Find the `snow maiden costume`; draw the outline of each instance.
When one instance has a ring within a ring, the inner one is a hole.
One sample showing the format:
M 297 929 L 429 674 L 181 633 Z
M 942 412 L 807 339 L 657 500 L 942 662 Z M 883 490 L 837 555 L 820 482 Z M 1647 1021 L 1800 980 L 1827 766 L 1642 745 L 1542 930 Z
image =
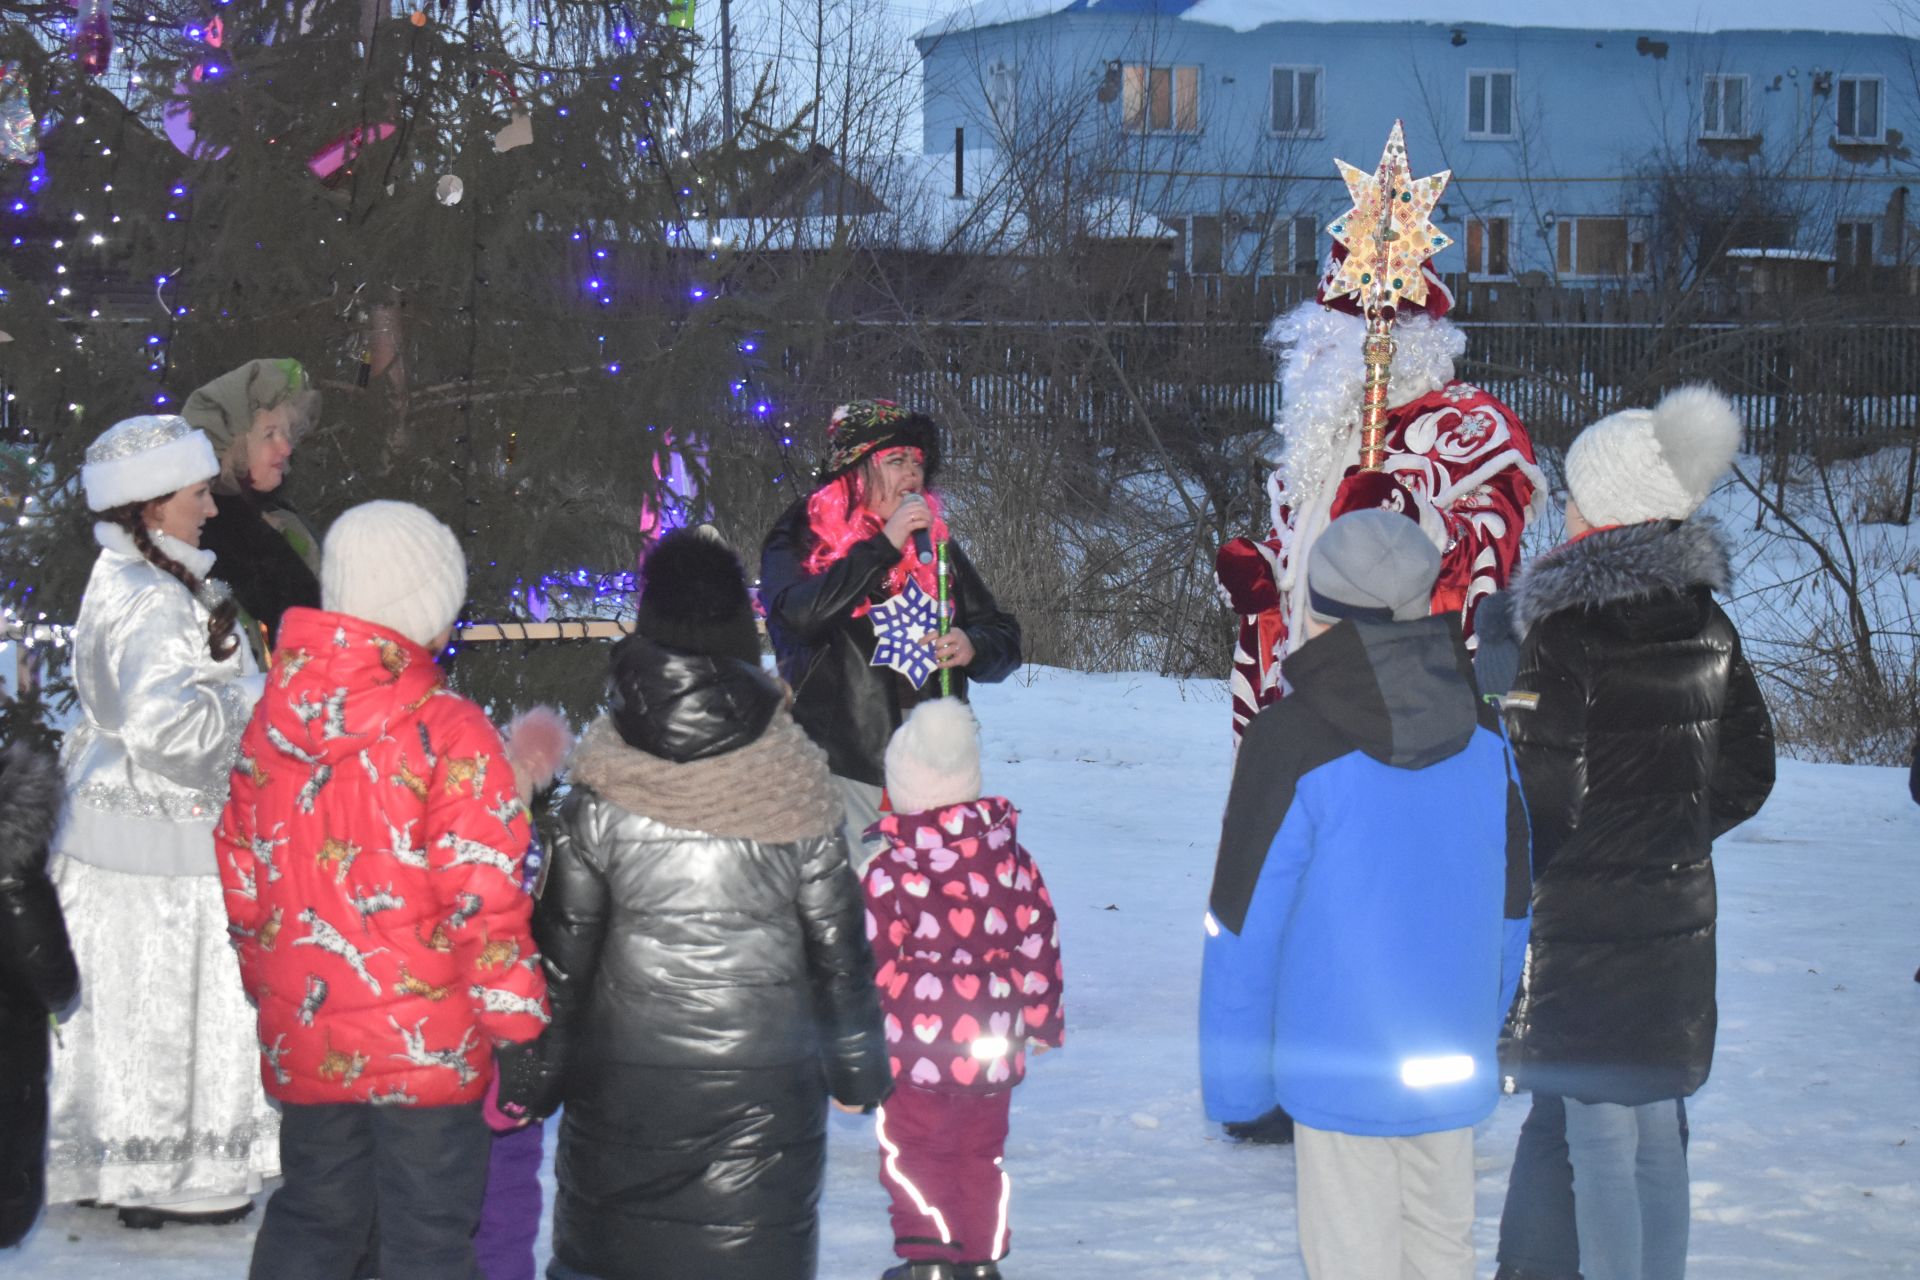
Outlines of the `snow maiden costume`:
M 1280 438 L 1277 464 L 1268 481 L 1273 526 L 1265 539 L 1234 538 L 1219 550 L 1215 568 L 1223 592 L 1242 620 L 1230 679 L 1236 737 L 1256 711 L 1283 696 L 1281 660 L 1305 642 L 1305 567 L 1313 540 L 1340 514 L 1363 507 L 1387 506 L 1414 516 L 1442 553 L 1442 566 L 1432 594 L 1432 613 L 1460 612 L 1471 649 L 1477 602 L 1505 586 L 1519 557 L 1522 532 L 1544 502 L 1547 486 L 1525 429 L 1510 409 L 1489 394 L 1454 377 L 1454 362 L 1465 350 L 1466 336 L 1446 318 L 1453 300 L 1438 276 L 1427 269 L 1426 304 L 1417 312 L 1401 315 L 1393 331 L 1396 348 L 1389 384 L 1385 474 L 1359 473 L 1365 324 L 1351 298 L 1305 303 L 1274 323 L 1267 342 L 1281 353 L 1282 411 L 1275 429 Z M 1321 298 L 1346 251 L 1335 245 Z
M 49 1181 L 50 1202 L 90 1199 L 119 1206 L 128 1225 L 152 1225 L 175 1216 L 227 1221 L 245 1214 L 263 1178 L 278 1174 L 277 1119 L 258 1083 L 253 1025 L 227 934 L 213 839 L 241 733 L 262 685 L 245 646 L 231 633 L 231 607 L 207 577 L 214 555 L 143 524 L 141 505 L 213 477 L 219 466 L 207 438 L 178 417 L 148 417 L 125 420 L 102 435 L 87 451 L 83 480 L 89 508 L 108 517 L 93 527 L 101 548 L 85 591 L 74 635 L 74 679 L 83 715 L 64 745 L 69 812 L 57 839 L 54 871 L 82 978 L 81 1000 L 54 1053 Z

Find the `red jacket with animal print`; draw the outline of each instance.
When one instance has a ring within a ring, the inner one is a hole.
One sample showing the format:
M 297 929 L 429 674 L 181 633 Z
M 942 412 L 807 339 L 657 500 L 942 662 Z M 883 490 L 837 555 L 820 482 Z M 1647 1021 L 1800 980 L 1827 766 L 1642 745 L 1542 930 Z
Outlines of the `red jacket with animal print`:
M 862 882 L 893 1074 L 896 1082 L 947 1092 L 997 1092 L 1023 1080 L 1028 1041 L 1057 1046 L 1063 1041 L 1062 969 L 1053 901 L 1031 856 L 1015 837 L 1017 813 L 1005 798 L 988 798 L 920 813 L 886 815 L 876 826 L 889 847 L 870 864 Z
M 488 1087 L 493 1042 L 533 1040 L 547 1021 L 545 982 L 530 934 L 531 900 L 519 883 L 530 827 L 498 734 L 478 706 L 446 690 L 431 653 L 394 632 L 346 615 L 297 608 L 285 614 L 265 692 L 245 732 L 217 837 L 221 878 L 245 988 L 257 1006 L 264 1088 L 281 1102 L 444 1105 L 478 1100 Z

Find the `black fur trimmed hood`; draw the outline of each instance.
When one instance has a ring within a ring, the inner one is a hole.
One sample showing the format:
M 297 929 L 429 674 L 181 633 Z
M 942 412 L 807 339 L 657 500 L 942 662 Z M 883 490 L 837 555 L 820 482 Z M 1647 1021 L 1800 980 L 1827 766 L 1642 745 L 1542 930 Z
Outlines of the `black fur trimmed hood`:
M 1591 607 L 1668 592 L 1685 592 L 1701 585 L 1723 594 L 1732 581 L 1729 547 L 1716 519 L 1704 517 L 1682 522 L 1662 521 L 1605 529 L 1553 550 L 1528 564 L 1514 582 L 1513 628 L 1522 640 L 1542 619 L 1571 608 Z
M 0 751 L 0 881 L 43 868 L 47 855 L 47 847 L 57 825 L 64 801 L 64 779 L 53 758 L 34 752 L 21 743 Z

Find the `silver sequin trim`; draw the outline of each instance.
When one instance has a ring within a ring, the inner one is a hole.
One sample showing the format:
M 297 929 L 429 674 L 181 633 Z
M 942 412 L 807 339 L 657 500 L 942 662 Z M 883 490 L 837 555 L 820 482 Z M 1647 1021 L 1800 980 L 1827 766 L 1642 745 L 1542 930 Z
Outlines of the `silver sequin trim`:
M 228 777 L 239 762 L 242 738 L 251 718 L 252 704 L 239 681 L 231 680 L 218 686 L 218 693 L 225 715 L 226 739 L 220 754 L 220 772 L 221 784 L 218 790 L 218 805 L 223 807 L 229 792 Z
M 72 799 L 91 808 L 131 817 L 175 821 L 208 820 L 218 818 L 225 800 L 203 793 L 194 793 L 183 796 L 158 796 L 122 785 L 94 781 L 72 791 Z M 233 754 L 237 757 L 238 740 L 236 736 Z
M 159 1164 L 180 1164 L 196 1157 L 232 1161 L 247 1159 L 253 1145 L 269 1137 L 257 1122 L 247 1121 L 224 1134 L 209 1131 L 157 1138 L 134 1137 L 122 1139 L 107 1139 L 85 1143 L 62 1143 L 49 1156 L 49 1166 L 65 1168 L 86 1168 L 110 1165 Z
M 171 415 L 148 415 L 125 420 L 107 431 L 87 448 L 85 459 L 88 464 L 99 464 L 126 459 L 175 442 L 197 431 L 185 418 Z

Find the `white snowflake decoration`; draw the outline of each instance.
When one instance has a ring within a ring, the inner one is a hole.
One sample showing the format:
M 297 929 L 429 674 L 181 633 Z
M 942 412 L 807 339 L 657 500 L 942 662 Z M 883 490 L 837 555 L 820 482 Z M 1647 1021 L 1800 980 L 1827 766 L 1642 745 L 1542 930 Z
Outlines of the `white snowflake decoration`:
M 938 666 L 931 646 L 921 643 L 922 638 L 939 630 L 939 603 L 924 590 L 916 579 L 909 578 L 905 589 L 884 603 L 872 608 L 869 615 L 878 638 L 870 665 L 892 669 L 905 676 L 917 690 Z

